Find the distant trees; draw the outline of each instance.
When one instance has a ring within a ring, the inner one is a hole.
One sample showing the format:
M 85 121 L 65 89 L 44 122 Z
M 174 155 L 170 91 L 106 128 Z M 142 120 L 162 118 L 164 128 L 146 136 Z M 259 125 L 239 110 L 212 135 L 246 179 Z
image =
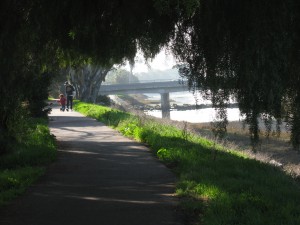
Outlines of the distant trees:
M 146 80 L 151 81 L 155 80 L 153 79 L 154 77 L 156 81 L 157 80 L 176 80 L 180 79 L 180 77 L 178 73 L 178 69 L 174 68 L 166 70 L 160 71 L 162 70 L 150 70 L 147 72 L 140 72 L 135 74 L 140 80 L 141 81 Z
M 110 72 L 107 77 L 107 82 L 112 83 L 119 84 L 134 83 L 138 83 L 139 81 L 138 77 L 137 77 L 129 72 L 129 71 L 122 69 L 115 69 Z

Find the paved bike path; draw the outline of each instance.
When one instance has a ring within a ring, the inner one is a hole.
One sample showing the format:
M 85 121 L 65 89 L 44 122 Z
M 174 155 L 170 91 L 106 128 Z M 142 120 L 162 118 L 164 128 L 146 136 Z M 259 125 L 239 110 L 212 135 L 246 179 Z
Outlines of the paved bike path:
M 6 208 L 5 212 L 0 220 L 0 224 L 11 225 L 178 225 L 182 224 L 181 219 L 176 210 L 177 202 L 174 191 L 175 176 L 150 153 L 149 149 L 139 143 L 124 137 L 114 130 L 91 118 L 87 118 L 76 112 L 60 112 L 58 108 L 54 108 L 50 116 L 50 130 L 57 137 L 59 145 L 58 160 L 50 166 L 46 175 L 23 196 Z

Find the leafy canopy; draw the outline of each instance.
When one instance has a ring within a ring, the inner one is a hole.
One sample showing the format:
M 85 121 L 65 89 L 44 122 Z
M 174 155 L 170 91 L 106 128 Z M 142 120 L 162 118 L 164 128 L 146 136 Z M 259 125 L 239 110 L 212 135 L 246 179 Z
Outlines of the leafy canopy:
M 1 59 L 0 94 L 15 99 L 15 101 L 0 98 L 0 131 L 5 130 L 12 110 L 21 106 L 24 101 L 34 102 L 32 91 L 39 88 L 62 65 L 90 58 L 97 64 L 106 67 L 127 59 L 132 61 L 139 47 L 147 57 L 153 57 L 164 45 L 169 45 L 178 59 L 185 63 L 180 68 L 181 74 L 189 78 L 189 82 L 192 87 L 203 90 L 210 94 L 214 105 L 221 109 L 219 114 L 226 121 L 224 109 L 230 97 L 235 97 L 250 126 L 251 137 L 254 145 L 258 142 L 259 132 L 258 117 L 263 115 L 267 122 L 274 117 L 280 125 L 283 118 L 289 123 L 291 131 L 291 142 L 295 148 L 300 148 L 300 91 L 299 64 L 300 28 L 300 5 L 297 0 L 275 1 L 259 0 L 230 1 L 218 0 L 185 0 L 181 1 L 167 0 L 111 0 L 85 1 L 81 0 L 43 1 L 33 0 L 19 1 L 3 0 L 0 4 L 0 55 Z M 47 78 L 40 74 L 48 74 Z

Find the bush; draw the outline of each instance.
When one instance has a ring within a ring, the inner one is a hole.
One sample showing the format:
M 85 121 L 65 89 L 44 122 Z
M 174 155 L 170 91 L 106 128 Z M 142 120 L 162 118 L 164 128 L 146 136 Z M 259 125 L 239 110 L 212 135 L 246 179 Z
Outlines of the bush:
M 55 138 L 50 133 L 45 120 L 39 119 L 30 119 L 25 123 L 14 129 L 19 133 L 18 141 L 11 145 L 11 150 L 0 156 L 0 206 L 8 202 L 25 191 L 27 187 L 33 183 L 37 178 L 43 174 L 45 170 L 44 167 L 54 160 L 56 157 L 56 151 Z M 26 128 L 26 131 L 21 132 L 20 128 Z
M 111 105 L 111 101 L 109 97 L 105 95 L 99 95 L 98 97 L 97 95 L 96 102 L 98 103 L 105 106 L 109 106 Z

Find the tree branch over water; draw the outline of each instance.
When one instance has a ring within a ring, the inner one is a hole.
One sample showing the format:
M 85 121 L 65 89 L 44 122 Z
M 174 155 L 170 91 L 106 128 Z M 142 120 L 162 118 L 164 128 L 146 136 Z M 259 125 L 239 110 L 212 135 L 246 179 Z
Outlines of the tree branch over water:
M 266 114 L 278 121 L 285 120 L 289 123 L 291 132 L 291 142 L 296 150 L 300 148 L 300 88 L 299 64 L 300 52 L 300 5 L 297 0 L 275 1 L 260 0 L 230 1 L 191 0 L 183 1 L 161 0 L 136 0 L 84 1 L 80 0 L 44 1 L 29 0 L 25 1 L 15 1 L 3 0 L 0 6 L 0 55 L 3 60 L 0 63 L 0 90 L 1 96 L 9 96 L 16 101 L 7 101 L 4 97 L 0 101 L 0 137 L 9 130 L 7 126 L 13 110 L 23 107 L 25 101 L 32 103 L 36 102 L 33 92 L 47 82 L 45 77 L 40 74 L 48 74 L 47 79 L 52 78 L 60 68 L 68 66 L 82 58 L 91 58 L 95 64 L 107 69 L 109 65 L 119 64 L 128 59 L 132 62 L 139 48 L 147 58 L 154 57 L 164 46 L 168 46 L 179 61 L 188 65 L 181 69 L 182 75 L 187 77 L 194 89 L 209 90 L 213 96 L 222 91 L 224 98 L 220 100 L 225 102 L 228 96 L 235 96 L 240 108 L 250 126 L 250 133 L 254 146 L 258 143 L 259 129 L 256 118 Z M 47 91 L 42 91 L 44 96 Z

